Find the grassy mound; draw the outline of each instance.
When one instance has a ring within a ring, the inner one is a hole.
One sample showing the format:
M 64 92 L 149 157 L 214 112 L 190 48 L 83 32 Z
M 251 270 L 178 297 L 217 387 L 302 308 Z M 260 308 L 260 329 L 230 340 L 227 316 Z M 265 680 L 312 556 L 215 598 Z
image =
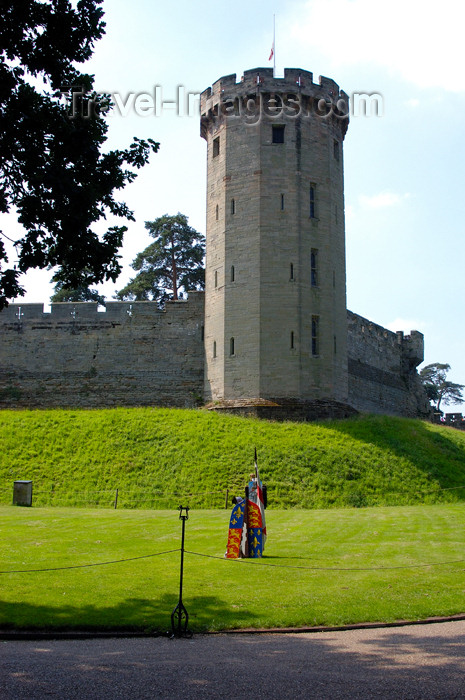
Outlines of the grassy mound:
M 140 408 L 136 409 L 16 411 L 0 411 L 0 503 L 10 504 L 14 480 L 31 479 L 34 485 L 34 505 L 112 505 L 118 488 L 119 506 L 161 508 L 179 505 L 180 499 L 192 507 L 210 508 L 224 506 L 226 490 L 240 495 L 253 465 L 253 452 L 257 448 L 261 478 L 267 483 L 270 508 L 311 508 L 451 502 L 462 500 L 465 496 L 465 475 L 465 433 L 415 420 L 376 416 L 315 424 L 273 423 L 198 410 Z

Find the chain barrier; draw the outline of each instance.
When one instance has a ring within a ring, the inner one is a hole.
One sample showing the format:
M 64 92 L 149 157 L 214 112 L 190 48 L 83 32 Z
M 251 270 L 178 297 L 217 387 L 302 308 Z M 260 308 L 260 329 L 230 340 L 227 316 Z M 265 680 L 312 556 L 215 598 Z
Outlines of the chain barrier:
M 279 564 L 268 563 L 262 559 L 249 559 L 245 558 L 231 559 L 227 559 L 221 556 L 202 553 L 187 550 L 182 547 L 175 549 L 128 558 L 88 564 L 72 565 L 60 567 L 51 567 L 39 569 L 26 569 L 20 570 L 0 571 L 0 575 L 30 573 L 39 573 L 57 571 L 62 571 L 83 568 L 89 568 L 133 561 L 155 557 L 178 552 L 182 552 L 189 555 L 217 560 L 225 563 L 248 564 L 254 566 L 288 569 L 293 569 L 315 571 L 349 572 L 386 571 L 447 566 L 465 563 L 465 559 L 450 560 L 443 562 L 433 562 L 391 566 L 365 567 L 329 567 Z
M 374 571 L 383 571 L 404 569 L 425 568 L 436 566 L 446 566 L 458 563 L 465 563 L 465 559 L 451 560 L 446 562 L 426 563 L 406 565 L 373 567 L 324 567 L 274 564 L 262 561 L 264 559 L 250 559 L 246 558 L 228 559 L 215 555 L 211 555 L 185 550 L 186 554 L 220 560 L 226 562 L 249 564 L 257 566 L 268 567 L 292 569 L 299 569 L 315 571 L 359 572 Z
M 17 570 L 5 571 L 0 571 L 0 574 L 34 573 L 56 571 L 60 571 L 83 568 L 88 568 L 132 561 L 154 557 L 179 551 L 179 549 L 174 549 L 161 552 L 144 555 L 128 558 L 95 563 L 90 564 L 72 565 L 61 567 L 52 567 L 40 569 Z

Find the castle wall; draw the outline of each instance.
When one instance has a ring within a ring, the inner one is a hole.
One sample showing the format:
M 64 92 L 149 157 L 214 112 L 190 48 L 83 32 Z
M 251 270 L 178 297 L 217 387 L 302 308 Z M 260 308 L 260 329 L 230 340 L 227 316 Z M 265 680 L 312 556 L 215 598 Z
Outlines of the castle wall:
M 204 293 L 190 293 L 188 301 L 168 302 L 163 312 L 152 302 L 108 302 L 104 312 L 98 311 L 96 303 L 66 303 L 52 304 L 51 313 L 44 313 L 43 304 L 12 304 L 0 313 L 0 407 L 52 407 L 171 406 L 194 406 L 203 394 L 204 353 L 202 340 L 204 309 Z
M 349 404 L 358 411 L 417 417 L 429 415 L 429 403 L 415 368 L 423 361 L 423 335 L 417 331 L 412 331 L 407 337 L 401 332 L 394 333 L 348 310 L 348 346 Z
M 53 407 L 170 406 L 194 406 L 203 396 L 204 356 L 202 339 L 204 310 L 204 293 L 190 293 L 189 301 L 169 302 L 163 312 L 152 302 L 108 302 L 105 312 L 98 311 L 95 303 L 55 303 L 50 313 L 44 313 L 43 304 L 13 304 L 0 313 L 0 407 Z M 409 336 L 387 330 L 358 315 L 347 311 L 348 330 L 349 406 L 359 411 L 411 416 L 428 415 L 429 406 L 415 368 L 423 361 L 423 335 L 414 330 Z M 338 415 L 334 406 L 327 407 L 316 401 L 313 416 L 306 405 L 297 414 L 295 405 L 291 407 L 294 419 L 305 420 Z M 269 406 L 260 408 L 260 417 L 268 417 Z M 281 412 L 288 419 L 288 405 L 283 405 Z

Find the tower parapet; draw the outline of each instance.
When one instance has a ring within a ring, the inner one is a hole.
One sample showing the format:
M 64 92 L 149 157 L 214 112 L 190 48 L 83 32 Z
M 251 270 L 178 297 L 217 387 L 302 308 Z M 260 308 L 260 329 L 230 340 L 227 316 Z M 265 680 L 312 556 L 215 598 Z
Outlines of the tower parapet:
M 411 372 L 415 371 L 415 368 L 424 361 L 424 337 L 422 333 L 413 329 L 408 336 L 401 331 L 397 331 L 397 338 L 403 354 L 404 362 Z
M 205 139 L 209 122 L 217 123 L 225 119 L 243 118 L 246 124 L 253 124 L 265 116 L 272 119 L 306 117 L 316 116 L 322 119 L 330 119 L 339 124 L 342 139 L 346 133 L 349 121 L 349 99 L 347 94 L 339 88 L 338 84 L 332 79 L 320 76 L 318 84 L 313 82 L 313 73 L 305 70 L 290 68 L 285 69 L 284 78 L 275 78 L 271 68 L 257 68 L 245 71 L 241 81 L 236 82 L 236 74 L 225 76 L 216 81 L 212 86 L 201 93 L 200 105 L 201 115 L 201 134 Z

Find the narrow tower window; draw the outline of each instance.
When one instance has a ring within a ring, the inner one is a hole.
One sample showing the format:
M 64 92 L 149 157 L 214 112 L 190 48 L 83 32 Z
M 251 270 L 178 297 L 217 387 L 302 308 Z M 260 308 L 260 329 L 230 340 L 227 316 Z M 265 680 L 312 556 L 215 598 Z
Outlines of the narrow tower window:
M 295 342 L 294 331 L 291 331 L 290 336 L 290 349 L 295 349 Z
M 216 222 L 217 221 L 219 220 L 219 206 L 217 203 L 215 213 Z
M 284 194 L 281 194 L 281 207 L 280 205 L 281 210 L 284 210 Z
M 234 265 L 232 266 L 231 267 L 230 276 L 231 282 L 234 282 L 235 280 L 235 269 Z
M 218 156 L 220 152 L 220 137 L 216 137 L 213 141 L 213 156 L 214 158 Z
M 310 183 L 309 200 L 309 214 L 310 218 L 316 218 L 316 184 L 312 183 L 311 185 Z
M 284 142 L 284 129 L 285 129 L 284 125 L 272 125 L 272 143 L 279 144 L 285 143 Z
M 213 343 L 213 358 L 216 358 L 217 356 L 217 345 L 215 340 Z
M 311 287 L 318 287 L 318 249 L 311 249 Z
M 214 285 L 216 289 L 218 286 L 218 271 L 215 271 L 214 276 Z
M 235 354 L 235 341 L 234 337 L 231 337 L 230 340 L 230 356 L 234 356 Z
M 236 203 L 234 198 L 232 198 L 231 201 L 231 213 L 233 216 L 236 212 Z
M 294 264 L 292 263 L 290 263 L 290 280 L 294 280 Z
M 311 348 L 313 356 L 319 356 L 319 316 L 313 315 L 311 322 L 311 331 L 312 335 L 311 340 Z
M 334 140 L 333 145 L 333 153 L 334 157 L 338 162 L 339 160 L 339 142 L 336 140 Z

